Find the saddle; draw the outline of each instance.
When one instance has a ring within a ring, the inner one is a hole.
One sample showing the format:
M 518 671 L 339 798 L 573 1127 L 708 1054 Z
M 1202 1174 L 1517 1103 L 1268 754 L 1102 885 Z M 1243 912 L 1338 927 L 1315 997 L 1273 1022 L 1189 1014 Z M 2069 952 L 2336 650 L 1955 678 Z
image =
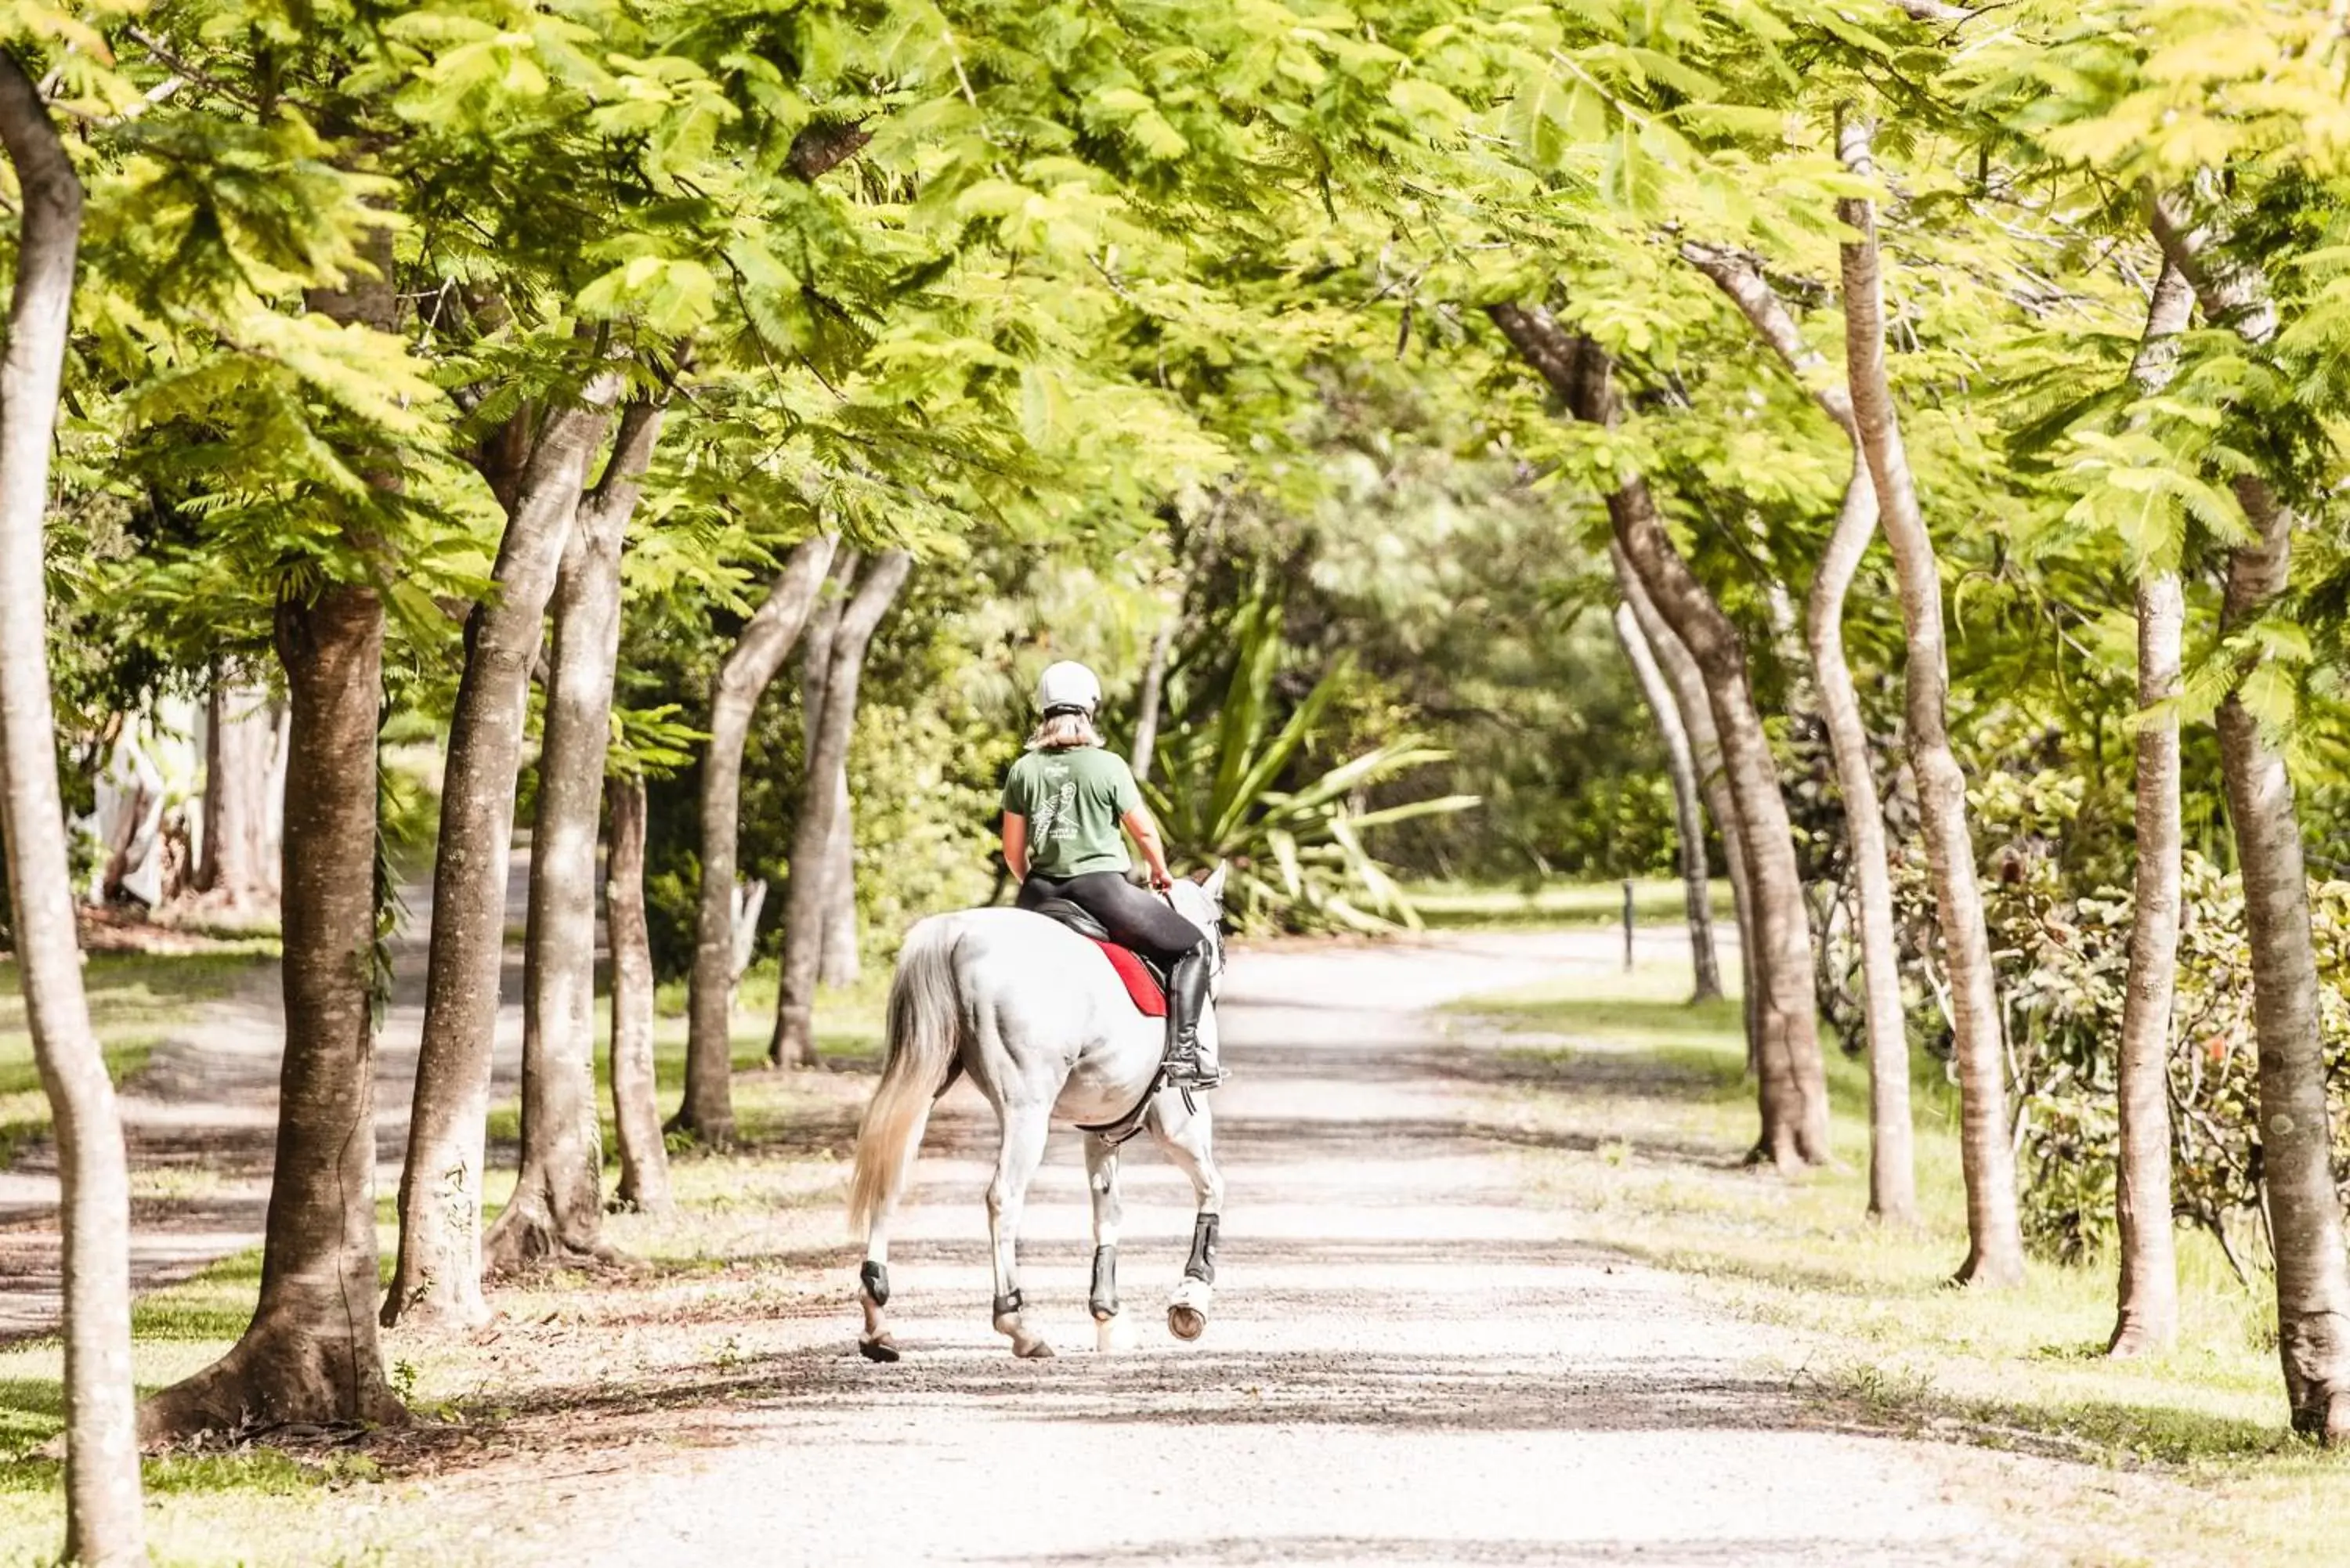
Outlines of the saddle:
M 1030 911 L 1051 919 L 1094 942 L 1112 965 L 1139 1011 L 1146 1017 L 1164 1018 L 1168 1013 L 1167 991 L 1170 978 L 1160 966 L 1136 950 L 1113 941 L 1107 929 L 1093 915 L 1071 900 L 1047 898 L 1030 907 Z

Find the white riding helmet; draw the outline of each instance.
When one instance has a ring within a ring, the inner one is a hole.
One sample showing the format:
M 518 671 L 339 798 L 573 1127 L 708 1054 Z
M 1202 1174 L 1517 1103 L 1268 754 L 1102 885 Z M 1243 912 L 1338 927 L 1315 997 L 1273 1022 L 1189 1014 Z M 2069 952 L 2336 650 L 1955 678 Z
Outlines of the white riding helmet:
M 1081 663 L 1066 660 L 1052 664 L 1043 671 L 1036 689 L 1035 702 L 1040 713 L 1048 716 L 1059 711 L 1075 711 L 1092 716 L 1102 698 L 1100 682 L 1091 670 Z

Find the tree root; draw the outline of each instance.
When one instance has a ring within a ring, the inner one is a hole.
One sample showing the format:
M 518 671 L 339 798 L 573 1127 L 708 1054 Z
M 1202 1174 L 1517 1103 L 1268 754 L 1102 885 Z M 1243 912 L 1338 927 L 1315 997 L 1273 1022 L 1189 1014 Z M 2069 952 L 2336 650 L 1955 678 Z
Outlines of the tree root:
M 484 1272 L 491 1276 L 512 1276 L 552 1268 L 635 1269 L 642 1266 L 639 1261 L 605 1241 L 597 1233 L 600 1211 L 585 1222 L 556 1213 L 540 1194 L 517 1197 L 500 1216 L 484 1241 Z
M 371 1337 L 363 1350 L 349 1336 L 296 1324 L 264 1310 L 233 1348 L 211 1366 L 149 1397 L 137 1412 L 141 1449 L 154 1451 L 206 1434 L 263 1434 L 284 1428 L 400 1428 L 413 1417 L 385 1381 Z
M 2021 1258 L 1994 1258 L 1987 1256 L 1976 1248 L 1970 1247 L 1968 1255 L 1950 1282 L 1953 1286 L 1978 1291 L 1995 1291 L 2019 1288 L 2024 1282 L 2024 1273 Z
M 699 1147 L 714 1153 L 730 1152 L 736 1145 L 736 1128 L 731 1119 L 705 1127 L 697 1121 L 687 1109 L 681 1108 L 663 1124 L 663 1133 L 668 1134 L 681 1134 L 693 1139 Z

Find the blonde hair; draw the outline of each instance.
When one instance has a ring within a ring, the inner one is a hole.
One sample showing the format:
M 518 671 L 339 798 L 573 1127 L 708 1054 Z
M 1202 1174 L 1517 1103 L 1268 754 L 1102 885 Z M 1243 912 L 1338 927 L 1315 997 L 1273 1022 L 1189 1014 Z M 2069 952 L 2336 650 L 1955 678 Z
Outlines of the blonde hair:
M 1055 751 L 1103 746 L 1104 742 L 1090 715 L 1080 711 L 1069 710 L 1047 715 L 1039 722 L 1028 739 L 1027 749 L 1031 751 Z

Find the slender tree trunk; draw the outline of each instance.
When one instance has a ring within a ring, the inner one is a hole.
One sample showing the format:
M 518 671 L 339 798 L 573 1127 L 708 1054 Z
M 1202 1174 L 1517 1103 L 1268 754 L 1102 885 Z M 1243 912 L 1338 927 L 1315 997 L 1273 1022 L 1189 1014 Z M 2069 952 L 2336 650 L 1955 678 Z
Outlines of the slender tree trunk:
M 632 774 L 611 779 L 608 790 L 609 824 L 606 893 L 607 929 L 611 956 L 611 1089 L 620 1173 L 617 1195 L 621 1205 L 645 1213 L 665 1213 L 674 1208 L 657 1096 L 654 1050 L 654 981 L 643 883 L 648 808 L 643 777 Z
M 203 848 L 196 887 L 234 911 L 266 907 L 275 898 L 267 864 L 270 857 L 268 790 L 273 775 L 276 724 L 265 687 L 234 678 L 216 660 L 207 691 L 206 764 L 203 815 Z
M 2260 1127 L 2270 1226 L 2274 1245 L 2281 1356 L 2295 1429 L 2320 1435 L 2330 1446 L 2350 1434 L 2350 1270 L 2345 1270 L 2340 1201 L 2332 1169 L 2331 1126 L 2305 867 L 2293 787 L 2281 748 L 2267 736 L 2238 690 L 2224 699 L 2217 715 L 2225 786 L 2238 847 L 2253 961 L 2255 1024 L 2259 1045 Z M 2233 554 L 2225 594 L 2226 623 L 2231 629 L 2255 618 L 2286 586 L 2290 558 L 2291 514 L 2268 495 L 2265 507 L 2246 505 L 2262 543 Z
M 839 988 L 854 985 L 860 976 L 859 928 L 856 898 L 853 806 L 845 763 L 833 775 L 832 826 L 825 854 L 826 900 L 821 921 L 823 931 L 818 980 L 823 986 Z
M 1951 998 L 1961 1112 L 1961 1152 L 1970 1244 L 1956 1281 L 1999 1289 L 2022 1282 L 2023 1265 L 1996 988 L 1967 811 L 1966 783 L 1947 733 L 1947 670 L 1939 565 L 1910 473 L 1886 372 L 1881 280 L 1873 202 L 1863 199 L 1839 202 L 1840 217 L 1863 237 L 1842 247 L 1849 388 L 1858 432 L 1896 566 L 1908 646 L 1905 710 L 1909 758 L 1917 786 Z M 1856 174 L 1873 175 L 1868 125 L 1853 118 L 1839 129 L 1840 153 Z
M 822 723 L 827 681 L 837 627 L 861 564 L 853 551 L 836 556 L 829 587 L 815 610 L 802 649 L 803 758 L 814 756 Z M 839 878 L 844 873 L 850 877 L 847 940 L 855 942 L 852 825 L 847 817 L 847 790 L 845 762 L 832 780 L 832 829 L 823 846 L 819 873 L 826 894 L 817 919 L 818 982 L 832 985 L 838 971 L 837 948 L 841 924 Z M 814 805 L 814 774 L 803 785 L 803 814 Z M 795 855 L 793 872 L 800 866 Z
M 608 428 L 619 379 L 606 376 L 592 389 L 588 404 L 550 412 L 532 451 L 500 545 L 494 597 L 475 607 L 467 623 L 465 659 L 452 722 L 434 876 L 425 1002 L 411 1126 L 399 1202 L 400 1231 L 398 1263 L 381 1311 L 385 1324 L 416 1318 L 468 1326 L 486 1321 L 490 1312 L 482 1293 L 482 1179 L 493 1048 L 501 986 L 515 788 L 532 670 L 536 661 L 544 618 L 593 454 Z
M 1852 448 L 1854 472 L 1807 597 L 1804 631 L 1844 807 L 1858 905 L 1856 925 L 1862 954 L 1864 1015 L 1871 1075 L 1870 1215 L 1903 1224 L 1916 1220 L 1914 1139 L 1909 1094 L 1909 1057 L 1901 994 L 1889 860 L 1879 787 L 1869 760 L 1868 737 L 1844 646 L 1842 622 L 1846 595 L 1877 528 L 1880 511 L 1848 389 L 1825 379 L 1826 358 L 1809 347 L 1761 270 L 1747 258 L 1711 246 L 1685 244 L 1681 254 L 1716 283 L 1846 434 Z
M 1693 1002 L 1720 998 L 1722 993 L 1713 945 L 1710 909 L 1710 885 L 1701 807 L 1691 746 L 1671 691 L 1630 606 L 1619 604 L 1612 619 L 1617 636 L 1655 718 L 1664 745 L 1675 803 L 1677 833 L 1693 962 Z
M 2166 553 L 2141 564 L 2137 593 L 2138 729 L 2136 741 L 2136 853 L 2133 925 L 2116 1075 L 2120 1147 L 2116 1186 L 2120 1263 L 2116 1324 L 2107 1348 L 2117 1358 L 2166 1348 L 2176 1340 L 2178 1303 L 2172 1207 L 2171 1134 L 2168 1072 L 2181 909 L 2180 736 L 2175 701 L 2181 692 L 2186 600 L 2178 565 Z M 2166 259 L 2153 291 L 2145 334 L 2130 373 L 2142 394 L 2156 392 L 2168 381 L 2177 347 L 2192 314 L 2193 289 L 2177 265 Z
M 283 866 L 284 794 L 290 757 L 291 716 L 289 705 L 281 700 L 274 704 L 272 747 L 265 796 L 264 843 L 268 846 L 265 864 L 269 892 L 273 903 L 281 896 L 279 878 Z
M 2140 727 L 2136 744 L 2136 859 L 2128 978 L 2116 1065 L 2120 1147 L 2116 1186 L 2120 1272 L 2116 1323 L 2107 1348 L 2117 1357 L 2167 1348 L 2176 1338 L 2178 1311 L 2171 1195 L 2171 1151 L 2168 1072 L 2181 901 L 2180 744 L 2178 718 L 2169 704 L 2180 692 L 2185 606 L 2182 581 L 2176 571 L 2147 569 L 2137 592 Z
M 2259 654 L 2249 655 L 2216 716 L 2224 783 L 2241 867 L 2253 974 L 2261 1147 L 2275 1264 L 2280 1354 L 2293 1427 L 2333 1446 L 2350 1437 L 2350 1261 L 2345 1261 L 2343 1220 L 2332 1167 L 2332 1127 L 2306 871 L 2293 787 L 2282 749 L 2242 700 L 2242 684 L 2258 670 Z M 2238 631 L 2267 613 L 2288 588 L 2294 517 L 2262 477 L 2247 474 L 2233 486 L 2256 537 L 2230 555 L 2223 599 L 2222 631 Z M 2227 323 L 2255 348 L 2275 336 L 2278 317 L 2256 271 L 2210 265 L 2202 254 L 2205 240 L 2167 200 L 2155 207 L 2155 230 L 2168 257 L 2187 275 L 2209 320 Z
M 638 400 L 624 411 L 602 482 L 579 505 L 552 599 L 553 625 L 531 862 L 527 954 L 529 998 L 536 1027 L 526 1032 L 522 1088 L 522 1158 L 515 1195 L 484 1241 L 489 1268 L 507 1272 L 541 1262 L 609 1258 L 612 1251 L 601 1241 L 601 1146 L 594 1079 L 594 968 L 598 849 L 621 620 L 621 561 L 627 531 L 662 421 L 660 403 Z
M 1759 1039 L 1759 989 L 1753 980 L 1754 924 L 1742 826 L 1739 821 L 1703 671 L 1655 607 L 1620 548 L 1611 539 L 1608 549 L 1617 582 L 1671 688 L 1685 730 L 1689 735 L 1701 797 L 1725 851 L 1725 871 L 1731 884 L 1734 920 L 1738 933 L 1743 1019 L 1747 1038 L 1750 1072 L 1755 1069 Z
M 0 358 L 0 793 L 13 935 L 38 1074 L 51 1110 L 61 1189 L 65 1325 L 67 1561 L 94 1564 L 135 1564 L 146 1562 L 131 1367 L 128 1168 L 115 1095 L 88 1014 L 56 752 L 47 648 L 45 535 L 49 454 L 70 321 L 83 191 L 36 88 L 12 51 L 0 50 L 0 140 L 18 177 L 22 218 L 5 358 Z
M 1818 1039 L 1806 905 L 1773 758 L 1752 701 L 1737 634 L 1673 548 L 1644 485 L 1635 478 L 1624 482 L 1607 499 L 1617 538 L 1664 615 L 1704 670 L 1743 837 L 1756 931 L 1754 960 L 1758 1094 L 1762 1122 L 1755 1156 L 1786 1170 L 1830 1161 L 1824 1064 Z
M 373 982 L 377 931 L 378 727 L 382 688 L 383 605 L 372 587 L 334 583 L 307 601 L 280 601 L 275 639 L 287 682 L 281 885 L 285 1039 L 279 1116 L 258 1303 L 244 1335 L 220 1361 L 151 1397 L 140 1411 L 140 1438 L 153 1445 L 193 1432 L 284 1423 L 402 1424 L 408 1414 L 385 1382 L 372 1304 L 378 1283 L 375 1191 Z M 364 253 L 374 275 L 354 279 L 348 291 L 313 290 L 308 306 L 328 319 L 389 332 L 398 325 L 391 230 L 372 230 Z M 399 489 L 398 470 L 387 461 L 369 475 L 380 491 Z M 364 522 L 345 526 L 361 548 L 376 548 Z
M 1181 624 L 1181 596 L 1179 592 L 1177 607 L 1167 616 L 1154 636 L 1138 695 L 1136 724 L 1129 758 L 1130 769 L 1138 782 L 1149 780 L 1152 771 L 1164 698 L 1164 682 L 1175 638 Z
M 843 763 L 832 772 L 832 828 L 824 850 L 825 900 L 820 919 L 822 930 L 818 979 L 823 986 L 838 988 L 855 985 L 860 974 L 859 926 L 856 896 L 854 811 L 844 753 Z M 811 689 L 803 693 L 806 749 L 813 751 L 823 704 L 822 691 Z
M 1862 956 L 1864 1013 L 1870 1072 L 1870 1177 L 1868 1214 L 1884 1222 L 1909 1225 L 1918 1218 L 1908 1034 L 1900 986 L 1896 917 L 1883 807 L 1857 693 L 1845 651 L 1842 629 L 1845 598 L 1877 524 L 1878 505 L 1865 458 L 1855 443 L 1853 474 L 1839 517 L 1816 572 L 1807 604 L 1806 630 L 1845 812 L 1858 906 L 1856 926 Z
M 690 992 L 690 1032 L 683 1104 L 673 1125 L 718 1147 L 731 1144 L 734 1135 L 731 1096 L 733 1000 L 735 981 L 735 908 L 743 758 L 754 707 L 806 628 L 833 561 L 837 540 L 823 535 L 798 545 L 721 667 L 712 701 L 711 739 L 704 757 L 701 783 L 701 878 L 697 907 L 696 942 Z
M 823 704 L 823 722 L 807 762 L 808 786 L 795 836 L 785 913 L 785 943 L 779 976 L 778 1016 L 769 1057 L 779 1065 L 816 1065 L 813 1006 L 820 950 L 823 901 L 827 892 L 822 850 L 831 832 L 831 793 L 824 784 L 845 762 L 854 725 L 862 666 L 873 632 L 911 571 L 910 555 L 893 549 L 876 559 L 841 614 L 832 639 Z M 805 875 L 810 866 L 818 868 L 818 877 Z
M 1740 822 L 1754 923 L 1752 961 L 1756 1012 L 1755 1051 L 1762 1128 L 1753 1158 L 1789 1170 L 1830 1160 L 1824 1065 L 1818 1039 L 1808 916 L 1775 762 L 1752 701 L 1741 637 L 1673 546 L 1643 478 L 1627 472 L 1607 499 L 1617 545 L 1658 609 L 1702 670 Z M 1596 345 L 1564 331 L 1542 308 L 1503 306 L 1490 313 L 1522 355 L 1564 396 L 1575 419 L 1602 427 L 1615 425 L 1620 414 L 1610 359 Z

